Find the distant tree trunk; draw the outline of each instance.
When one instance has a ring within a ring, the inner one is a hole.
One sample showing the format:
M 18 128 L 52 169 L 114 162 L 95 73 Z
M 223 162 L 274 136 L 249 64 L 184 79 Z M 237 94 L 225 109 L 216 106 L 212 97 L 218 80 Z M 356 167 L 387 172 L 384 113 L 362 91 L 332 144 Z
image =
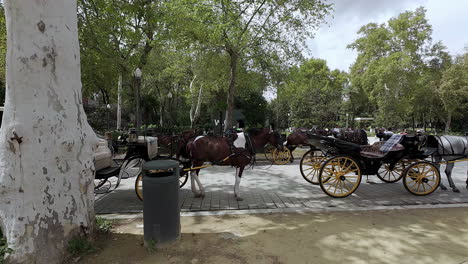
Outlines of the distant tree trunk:
M 75 0 L 60 1 L 44 0 L 39 1 L 23 0 L 4 0 L 7 25 L 7 89 L 3 123 L 0 133 L 0 226 L 13 253 L 6 256 L 7 263 L 63 263 L 63 259 L 69 240 L 73 237 L 84 232 L 91 232 L 94 227 L 93 147 L 98 141 L 87 121 L 82 104 L 80 66 L 77 20 L 77 8 Z
M 190 89 L 192 96 L 191 106 L 190 113 L 191 128 L 193 128 L 200 115 L 200 111 L 203 93 L 203 85 L 200 86 L 197 97 L 195 97 L 196 92 L 193 85 L 194 81 L 195 81 L 196 75 L 195 75 L 190 84 Z
M 122 75 L 120 72 L 118 82 L 118 95 L 117 112 L 117 130 L 120 130 L 121 128 L 121 118 L 122 100 L 121 96 L 122 86 Z
M 448 112 L 445 124 L 445 132 L 449 132 L 450 130 L 451 125 L 452 113 L 450 112 Z
M 233 121 L 234 101 L 236 93 L 236 86 L 237 70 L 238 56 L 237 51 L 232 50 L 234 49 L 229 49 L 228 52 L 230 56 L 230 80 L 228 88 L 227 100 L 226 121 L 226 125 L 225 129 L 229 128 L 233 126 Z

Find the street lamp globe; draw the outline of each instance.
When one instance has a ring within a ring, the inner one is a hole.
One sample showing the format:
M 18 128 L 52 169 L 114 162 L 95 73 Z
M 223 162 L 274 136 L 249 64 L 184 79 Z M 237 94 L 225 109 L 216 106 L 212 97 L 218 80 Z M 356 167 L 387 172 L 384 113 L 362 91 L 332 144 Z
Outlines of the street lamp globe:
M 106 107 L 108 108 L 106 109 L 111 109 L 111 105 L 109 104 L 108 103 Z
M 138 79 L 140 79 L 142 75 L 142 71 L 138 68 L 136 68 L 134 72 L 134 77 Z
M 170 91 L 167 96 L 170 100 L 172 97 L 172 93 Z

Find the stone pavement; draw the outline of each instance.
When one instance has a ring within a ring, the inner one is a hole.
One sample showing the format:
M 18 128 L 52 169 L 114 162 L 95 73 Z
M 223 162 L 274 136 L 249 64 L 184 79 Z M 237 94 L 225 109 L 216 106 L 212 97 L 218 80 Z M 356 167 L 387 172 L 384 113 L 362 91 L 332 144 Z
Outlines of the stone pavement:
M 200 179 L 206 190 L 206 198 L 193 198 L 190 188 L 190 180 L 179 192 L 180 205 L 183 212 L 255 209 L 313 208 L 311 209 L 361 209 L 366 207 L 385 206 L 428 205 L 436 205 L 468 203 L 468 191 L 465 186 L 467 167 L 467 162 L 457 163 L 452 176 L 461 193 L 453 193 L 450 189 L 443 191 L 439 189 L 429 196 L 415 196 L 406 191 L 401 181 L 391 184 L 381 182 L 375 175 L 367 178 L 374 183 L 366 183 L 367 176 L 363 176 L 362 182 L 356 192 L 351 196 L 339 199 L 330 197 L 323 193 L 319 186 L 311 185 L 302 178 L 299 169 L 299 160 L 297 156 L 295 162 L 288 165 L 270 165 L 261 162 L 253 169 L 245 170 L 240 186 L 240 190 L 244 201 L 236 201 L 233 195 L 233 189 L 235 178 L 235 169 L 230 167 L 213 167 L 201 170 Z M 97 214 L 126 213 L 142 213 L 142 202 L 136 197 L 134 189 L 135 177 L 122 180 L 121 186 L 110 194 L 96 196 L 95 210 Z M 448 187 L 443 165 L 441 171 L 442 182 Z

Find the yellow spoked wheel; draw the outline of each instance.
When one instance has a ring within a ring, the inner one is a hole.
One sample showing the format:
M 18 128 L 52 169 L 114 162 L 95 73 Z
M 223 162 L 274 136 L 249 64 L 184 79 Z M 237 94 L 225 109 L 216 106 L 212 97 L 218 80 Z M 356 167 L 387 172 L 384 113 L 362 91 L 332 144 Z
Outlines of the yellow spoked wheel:
M 326 159 L 325 155 L 321 151 L 317 150 L 310 150 L 304 154 L 300 162 L 300 171 L 303 178 L 308 182 L 312 184 L 317 185 L 319 184 L 318 178 L 322 165 Z
M 269 161 L 274 161 L 274 157 L 273 156 L 274 152 L 276 149 L 275 147 L 269 144 L 265 147 L 264 152 L 265 158 Z
M 143 201 L 143 183 L 142 178 L 143 180 L 143 175 L 141 172 L 136 179 L 135 184 L 135 192 L 139 200 Z M 190 172 L 181 170 L 180 172 L 179 181 L 179 188 L 182 188 L 186 183 L 188 181 L 189 173 Z
M 438 169 L 431 163 L 423 161 L 412 164 L 406 168 L 403 174 L 403 179 L 404 187 L 411 193 L 415 195 L 422 196 L 430 194 L 436 190 L 440 184 L 440 173 Z
M 143 175 L 141 172 L 137 177 L 136 181 L 135 182 L 135 191 L 138 198 L 142 201 L 143 201 L 143 183 L 142 178 L 143 180 Z
M 275 149 L 273 153 L 273 159 L 275 164 L 280 165 L 284 165 L 290 162 L 291 158 L 291 153 L 289 149 L 285 147 L 284 147 L 283 151 L 278 151 L 280 150 Z
M 337 198 L 341 198 L 346 197 L 352 194 L 358 187 L 361 181 L 361 170 L 357 162 L 351 158 L 346 156 L 337 156 L 328 160 L 322 165 L 319 176 L 318 180 L 321 188 L 327 195 Z
M 395 165 L 392 171 L 390 168 L 390 164 L 386 163 L 382 164 L 377 173 L 377 177 L 381 180 L 387 183 L 393 183 L 398 181 L 402 178 L 403 174 L 403 172 L 408 165 L 408 160 L 402 159 L 395 164 Z

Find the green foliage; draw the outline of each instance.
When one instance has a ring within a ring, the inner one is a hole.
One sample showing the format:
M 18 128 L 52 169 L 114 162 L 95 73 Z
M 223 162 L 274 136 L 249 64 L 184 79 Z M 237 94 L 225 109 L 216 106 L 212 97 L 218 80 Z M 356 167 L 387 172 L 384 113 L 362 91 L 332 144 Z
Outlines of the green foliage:
M 381 25 L 371 23 L 362 27 L 358 33 L 360 37 L 348 47 L 358 51 L 357 61 L 352 65 L 350 74 L 352 86 L 349 94 L 351 103 L 350 109 L 354 115 L 363 115 L 374 114 L 376 118 L 376 125 L 390 127 L 408 127 L 416 123 L 425 127 L 430 123 L 434 123 L 443 118 L 439 110 L 443 103 L 443 95 L 441 87 L 443 73 L 449 67 L 451 59 L 445 48 L 440 42 L 432 43 L 432 28 L 426 18 L 426 9 L 418 8 L 413 12 L 407 11 Z M 449 113 L 448 101 L 459 106 L 460 102 L 445 100 L 445 115 Z M 453 94 L 446 94 L 446 98 L 453 98 Z M 361 106 L 366 105 L 367 109 Z
M 68 246 L 68 252 L 72 254 L 74 256 L 81 256 L 92 253 L 96 252 L 96 249 L 92 243 L 87 239 L 85 237 L 77 236 L 69 241 Z
M 343 93 L 348 84 L 347 75 L 343 72 L 337 70 L 331 71 L 327 66 L 325 60 L 315 59 L 306 60 L 299 68 L 294 67 L 290 71 L 290 75 L 284 86 L 279 91 L 280 103 L 288 105 L 288 119 L 290 122 L 289 126 L 302 127 L 310 127 L 317 126 L 323 128 L 336 126 L 343 110 Z
M 105 219 L 101 217 L 96 217 L 96 224 L 97 230 L 101 233 L 109 233 L 111 230 L 113 226 L 112 223 L 112 221 Z
M 8 247 L 8 243 L 7 242 L 5 237 L 4 239 L 2 232 L 0 228 L 0 264 L 3 264 L 4 262 L 4 258 L 5 254 L 8 254 L 13 252 L 13 250 Z
M 461 108 L 468 103 L 468 76 L 467 72 L 468 68 L 468 54 L 463 55 L 456 58 L 454 63 L 444 71 L 442 76 L 441 83 L 437 91 L 438 95 L 439 95 L 445 110 L 447 116 L 445 121 L 446 125 L 445 131 L 446 129 L 447 133 L 450 129 L 452 118 L 457 114 L 456 110 Z

